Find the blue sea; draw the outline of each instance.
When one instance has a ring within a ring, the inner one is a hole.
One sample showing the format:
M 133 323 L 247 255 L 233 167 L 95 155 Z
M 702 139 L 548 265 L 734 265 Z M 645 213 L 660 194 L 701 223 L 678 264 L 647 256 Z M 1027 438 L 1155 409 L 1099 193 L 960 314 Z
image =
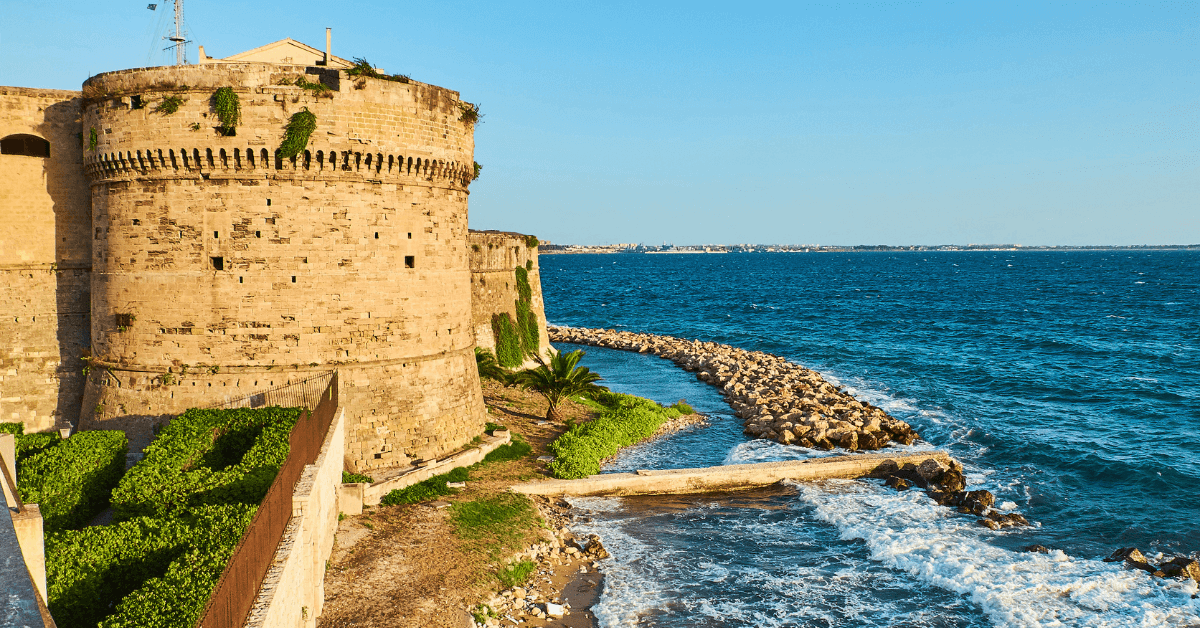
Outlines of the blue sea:
M 1034 526 L 994 532 L 914 491 L 897 493 L 872 480 L 796 484 L 740 493 L 675 497 L 576 499 L 580 532 L 601 534 L 614 557 L 604 563 L 605 590 L 595 610 L 602 626 L 697 626 L 1066 627 L 1200 626 L 1200 604 L 1195 583 L 1160 579 L 1101 560 L 1119 547 L 1136 546 L 1152 559 L 1182 554 L 1200 558 L 1200 251 L 1027 252 L 651 255 L 545 255 L 540 260 L 547 318 L 552 324 L 610 328 L 698 339 L 777 354 L 810 368 L 911 424 L 923 438 L 912 449 L 945 449 L 964 464 L 970 487 L 993 491 L 1001 508 L 1022 512 Z M 605 471 L 685 467 L 802 458 L 825 453 L 749 439 L 719 393 L 668 361 L 647 355 L 586 347 L 585 364 L 600 372 L 611 388 L 669 402 L 684 398 L 711 417 L 708 425 L 624 451 Z M 1049 555 L 1021 551 L 1032 543 L 1051 547 Z

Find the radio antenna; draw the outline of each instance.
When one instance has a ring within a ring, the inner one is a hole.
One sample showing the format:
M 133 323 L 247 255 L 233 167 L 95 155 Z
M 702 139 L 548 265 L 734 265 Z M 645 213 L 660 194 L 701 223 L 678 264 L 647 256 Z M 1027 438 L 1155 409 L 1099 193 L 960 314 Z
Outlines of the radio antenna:
M 186 44 L 191 42 L 184 37 L 185 30 L 183 24 L 184 20 L 183 13 L 183 0 L 174 0 L 174 10 L 175 32 L 174 36 L 164 38 L 174 43 L 165 49 L 175 48 L 176 54 L 176 65 L 182 65 L 186 64 Z

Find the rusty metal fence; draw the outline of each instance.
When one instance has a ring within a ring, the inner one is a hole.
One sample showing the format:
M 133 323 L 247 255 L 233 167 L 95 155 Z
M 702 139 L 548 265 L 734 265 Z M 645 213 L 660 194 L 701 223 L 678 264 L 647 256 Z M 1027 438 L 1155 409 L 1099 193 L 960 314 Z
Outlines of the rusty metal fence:
M 306 466 L 315 462 L 338 407 L 338 379 L 336 371 L 328 374 L 324 389 L 311 399 L 311 404 L 290 404 L 312 409 L 301 416 L 291 433 L 289 454 L 237 547 L 234 551 L 197 624 L 197 628 L 243 628 L 292 514 L 292 495 L 296 484 Z M 275 402 L 286 393 L 281 393 L 269 398 L 261 405 L 289 405 Z M 258 407 L 250 404 L 230 407 Z M 287 394 L 302 395 L 302 391 Z M 305 386 L 313 386 L 309 379 Z
M 285 384 L 239 397 L 228 397 L 223 401 L 206 406 L 205 409 L 255 408 L 271 406 L 288 407 L 301 407 L 313 409 L 328 386 L 334 371 L 329 371 L 301 380 Z

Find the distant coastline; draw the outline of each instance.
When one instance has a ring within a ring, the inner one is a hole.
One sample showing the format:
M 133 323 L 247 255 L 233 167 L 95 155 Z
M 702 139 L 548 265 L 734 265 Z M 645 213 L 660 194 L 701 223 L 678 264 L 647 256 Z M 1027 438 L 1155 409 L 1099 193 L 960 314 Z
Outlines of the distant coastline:
M 1075 246 L 1031 246 L 1000 244 L 978 245 L 920 245 L 906 246 L 872 245 L 839 246 L 825 245 L 753 245 L 749 244 L 721 245 L 648 246 L 631 244 L 601 245 L 565 245 L 542 243 L 539 247 L 539 255 L 572 254 L 716 254 L 739 253 L 825 253 L 848 252 L 965 252 L 1084 251 L 1200 251 L 1200 244 L 1176 245 L 1138 245 L 1116 246 L 1097 245 Z

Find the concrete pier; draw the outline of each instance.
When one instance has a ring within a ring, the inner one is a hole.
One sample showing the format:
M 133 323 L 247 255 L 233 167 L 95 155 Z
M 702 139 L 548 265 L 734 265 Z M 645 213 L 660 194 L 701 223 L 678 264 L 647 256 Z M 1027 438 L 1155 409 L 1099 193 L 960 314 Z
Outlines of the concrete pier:
M 852 479 L 868 476 L 885 462 L 891 461 L 900 466 L 910 463 L 916 465 L 931 458 L 949 464 L 952 458 L 944 451 L 897 454 L 863 454 L 818 458 L 805 460 L 731 465 L 701 468 L 661 470 L 639 470 L 635 473 L 600 474 L 573 480 L 549 480 L 519 484 L 512 487 L 512 491 L 528 495 L 561 496 L 613 496 L 721 492 L 765 486 L 784 480 L 808 481 L 830 479 Z

